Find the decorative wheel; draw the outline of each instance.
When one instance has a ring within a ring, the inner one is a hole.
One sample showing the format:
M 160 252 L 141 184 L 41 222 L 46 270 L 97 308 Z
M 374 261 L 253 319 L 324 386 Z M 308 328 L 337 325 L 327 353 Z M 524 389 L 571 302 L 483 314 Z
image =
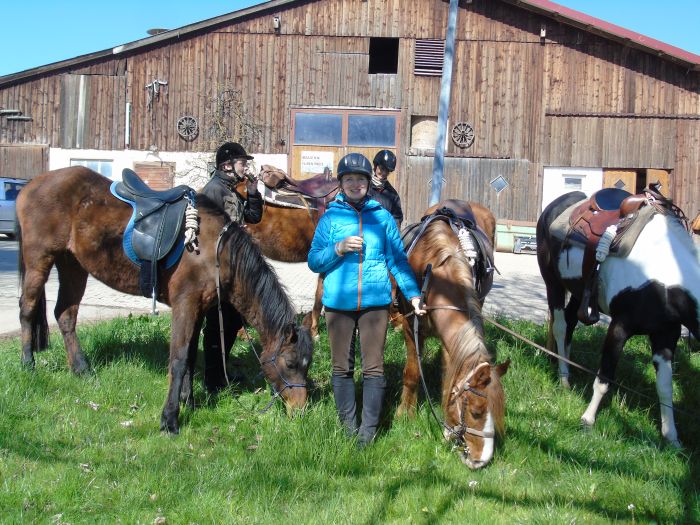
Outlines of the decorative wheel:
M 189 141 L 193 140 L 197 137 L 199 132 L 198 123 L 195 117 L 186 115 L 179 118 L 177 122 L 177 131 L 180 136 L 185 140 Z
M 463 148 L 468 148 L 473 144 L 474 140 L 474 132 L 473 128 L 469 123 L 463 122 L 459 122 L 454 126 L 452 130 L 451 135 L 453 141 L 458 147 Z

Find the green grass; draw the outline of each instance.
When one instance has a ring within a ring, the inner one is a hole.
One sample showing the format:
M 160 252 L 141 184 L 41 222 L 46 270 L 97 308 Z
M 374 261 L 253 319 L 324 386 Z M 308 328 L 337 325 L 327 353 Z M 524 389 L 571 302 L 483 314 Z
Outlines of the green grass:
M 324 332 L 315 350 L 310 403 L 304 413 L 288 419 L 279 402 L 262 414 L 270 398 L 252 354 L 239 339 L 235 350 L 249 381 L 209 400 L 204 394 L 198 369 L 195 387 L 198 409 L 181 411 L 181 435 L 173 437 L 159 433 L 159 418 L 167 389 L 168 317 L 141 317 L 115 320 L 79 329 L 79 336 L 95 373 L 78 378 L 67 370 L 62 340 L 53 333 L 49 350 L 38 354 L 35 372 L 21 369 L 19 340 L 0 341 L 0 523 L 159 523 L 248 523 L 677 523 L 700 522 L 698 482 L 700 355 L 679 347 L 674 374 L 676 406 L 693 413 L 676 415 L 684 451 L 667 448 L 660 436 L 653 370 L 646 339 L 636 338 L 629 343 L 617 374 L 622 383 L 653 397 L 653 402 L 617 388 L 605 399 L 594 430 L 584 433 L 577 423 L 589 400 L 591 377 L 573 371 L 571 392 L 558 389 L 556 365 L 551 359 L 487 324 L 487 344 L 500 361 L 510 357 L 512 364 L 504 382 L 507 398 L 507 433 L 488 468 L 470 472 L 441 438 L 423 402 L 416 419 L 396 419 L 404 355 L 402 334 L 390 330 L 387 347 L 388 393 L 381 435 L 371 447 L 358 451 L 337 426 L 331 389 L 328 342 Z M 603 330 L 581 327 L 575 335 L 573 358 L 595 369 Z M 439 404 L 439 345 L 431 339 L 425 352 L 425 370 L 434 400 Z M 543 345 L 546 329 L 531 323 L 501 320 L 513 329 Z

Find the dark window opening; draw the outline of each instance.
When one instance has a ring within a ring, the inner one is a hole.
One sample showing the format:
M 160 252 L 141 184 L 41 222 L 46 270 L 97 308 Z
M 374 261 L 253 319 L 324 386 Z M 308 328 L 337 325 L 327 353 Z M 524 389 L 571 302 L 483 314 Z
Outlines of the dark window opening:
M 398 70 L 399 42 L 399 38 L 386 38 L 375 37 L 370 38 L 369 55 L 369 74 L 396 74 Z

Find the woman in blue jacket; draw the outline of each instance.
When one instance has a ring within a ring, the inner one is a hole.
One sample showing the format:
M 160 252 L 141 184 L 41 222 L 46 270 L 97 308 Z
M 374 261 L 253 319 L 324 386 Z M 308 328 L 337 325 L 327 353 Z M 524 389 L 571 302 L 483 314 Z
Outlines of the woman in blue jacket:
M 378 202 L 366 197 L 373 170 L 369 160 L 359 153 L 351 153 L 341 159 L 337 170 L 340 192 L 319 221 L 308 256 L 308 265 L 313 272 L 325 274 L 322 302 L 324 306 L 332 357 L 332 382 L 336 407 L 341 422 L 351 435 L 357 434 L 360 445 L 366 445 L 374 438 L 380 418 L 386 384 L 384 373 L 384 349 L 391 296 L 390 271 L 405 297 L 409 298 L 416 315 L 423 315 L 426 311 L 420 308 L 420 292 L 413 272 L 408 263 L 394 218 Z M 359 330 L 363 376 L 363 402 L 361 424 L 358 430 L 355 403 L 351 339 L 356 326 Z

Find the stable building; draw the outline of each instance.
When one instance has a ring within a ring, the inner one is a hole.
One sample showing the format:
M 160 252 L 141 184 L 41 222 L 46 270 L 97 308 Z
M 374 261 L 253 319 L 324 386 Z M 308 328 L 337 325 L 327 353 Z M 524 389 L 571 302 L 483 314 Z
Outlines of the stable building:
M 272 164 L 300 178 L 334 170 L 342 154 L 358 150 L 371 158 L 379 148 L 396 152 L 399 166 L 392 180 L 401 195 L 407 221 L 418 221 L 429 201 L 449 3 L 443 0 L 273 0 L 256 6 L 153 35 L 137 41 L 0 78 L 0 176 L 30 178 L 40 172 L 79 163 L 119 180 L 122 168 L 133 168 L 156 188 L 185 182 L 197 187 L 203 185 L 216 145 L 226 139 L 239 140 L 256 158 L 256 164 Z M 612 185 L 634 193 L 655 180 L 690 215 L 696 214 L 700 197 L 700 57 L 545 0 L 461 0 L 458 11 L 442 197 L 474 200 L 488 206 L 499 220 L 499 244 L 511 250 L 518 234 L 529 235 L 542 208 L 559 194 L 576 189 L 589 192 Z

